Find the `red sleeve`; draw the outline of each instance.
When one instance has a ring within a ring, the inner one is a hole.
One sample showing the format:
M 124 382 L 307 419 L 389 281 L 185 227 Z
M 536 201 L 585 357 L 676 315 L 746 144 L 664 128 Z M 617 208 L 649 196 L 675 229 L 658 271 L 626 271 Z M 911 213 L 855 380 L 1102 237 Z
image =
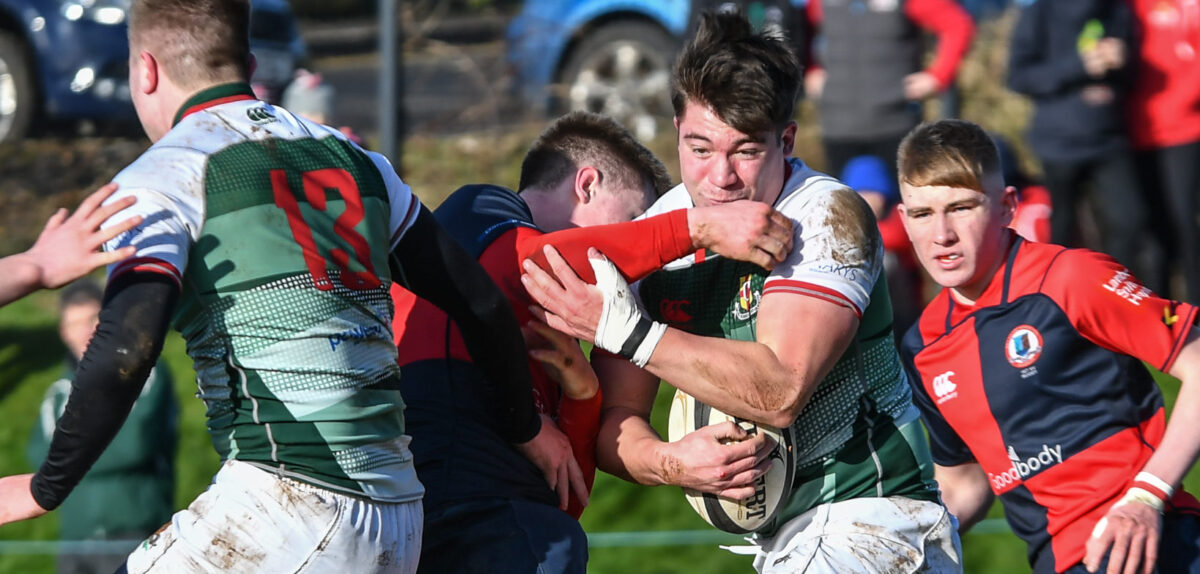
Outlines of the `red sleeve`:
M 530 258 L 543 268 L 549 268 L 541 249 L 546 244 L 553 245 L 581 278 L 588 283 L 595 283 L 595 278 L 587 257 L 588 247 L 595 247 L 615 264 L 628 281 L 635 281 L 673 261 L 689 254 L 695 250 L 690 237 L 686 210 L 681 209 L 641 220 L 616 224 L 569 229 L 522 240 L 517 247 L 519 260 Z
M 575 459 L 582 471 L 588 492 L 592 491 L 596 471 L 595 454 L 596 442 L 599 429 L 602 397 L 599 391 L 590 399 L 579 401 L 564 397 L 559 407 L 558 420 L 559 427 L 567 436 L 571 445 Z M 571 497 L 568 509 L 570 515 L 578 519 L 585 508 L 576 498 Z
M 1041 290 L 1058 302 L 1078 331 L 1093 342 L 1107 349 L 1138 358 L 1165 372 L 1170 369 L 1196 320 L 1197 308 L 1190 304 L 1162 298 L 1140 284 L 1125 267 L 1107 255 L 1083 249 L 1072 249 L 1064 252 L 1047 272 L 1046 282 Z
M 905 3 L 904 13 L 919 27 L 933 33 L 937 38 L 937 51 L 934 59 L 926 71 L 935 77 L 943 89 L 951 85 L 961 62 L 969 48 L 974 32 L 974 24 L 969 14 L 954 0 L 911 0 Z

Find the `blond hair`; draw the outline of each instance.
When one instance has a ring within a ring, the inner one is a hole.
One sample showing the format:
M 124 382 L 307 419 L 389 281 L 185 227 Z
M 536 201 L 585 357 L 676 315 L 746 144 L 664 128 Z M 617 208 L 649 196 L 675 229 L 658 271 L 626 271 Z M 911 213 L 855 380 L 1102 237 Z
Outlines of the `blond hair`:
M 949 119 L 920 125 L 907 134 L 900 144 L 897 155 L 897 169 L 900 182 L 916 187 L 933 186 L 944 186 L 971 189 L 984 193 L 995 192 L 984 183 L 1000 177 L 1000 164 L 998 151 L 993 139 L 978 125 L 965 120 Z

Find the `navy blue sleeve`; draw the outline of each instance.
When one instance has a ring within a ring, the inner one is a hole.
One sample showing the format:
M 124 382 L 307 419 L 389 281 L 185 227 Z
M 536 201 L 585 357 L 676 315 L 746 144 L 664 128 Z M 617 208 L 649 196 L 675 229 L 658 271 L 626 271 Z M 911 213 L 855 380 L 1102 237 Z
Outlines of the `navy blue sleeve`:
M 940 413 L 926 391 L 914 362 L 915 352 L 920 349 L 918 325 L 914 325 L 903 340 L 901 356 L 906 377 L 912 391 L 913 403 L 918 407 L 929 436 L 932 460 L 940 466 L 954 466 L 974 461 L 975 457 L 967 446 Z M 917 340 L 914 347 L 913 339 Z

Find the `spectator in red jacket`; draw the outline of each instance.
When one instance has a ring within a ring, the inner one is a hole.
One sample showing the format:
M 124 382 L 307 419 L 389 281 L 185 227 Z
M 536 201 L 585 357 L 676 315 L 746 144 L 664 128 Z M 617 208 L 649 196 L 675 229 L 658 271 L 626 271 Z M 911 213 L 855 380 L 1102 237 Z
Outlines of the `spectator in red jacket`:
M 1129 132 L 1136 154 L 1138 173 L 1149 199 L 1152 225 L 1165 257 L 1164 265 L 1147 281 L 1153 289 L 1166 292 L 1171 267 L 1177 264 L 1186 281 L 1186 291 L 1173 296 L 1194 302 L 1200 301 L 1200 233 L 1197 226 L 1200 190 L 1200 3 L 1195 0 L 1132 0 L 1133 16 L 1140 33 L 1140 42 L 1137 48 L 1138 74 L 1129 101 Z

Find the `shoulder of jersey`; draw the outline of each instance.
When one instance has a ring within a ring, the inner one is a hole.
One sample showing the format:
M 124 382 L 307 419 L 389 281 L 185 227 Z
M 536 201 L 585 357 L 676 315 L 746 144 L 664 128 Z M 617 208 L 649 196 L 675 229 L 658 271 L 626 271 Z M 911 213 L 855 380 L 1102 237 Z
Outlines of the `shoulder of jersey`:
M 740 534 L 753 532 L 768 526 L 790 498 L 795 469 L 794 432 L 791 428 L 781 429 L 730 416 L 697 400 L 683 391 L 676 390 L 669 416 L 668 440 L 673 442 L 694 431 L 703 427 L 724 422 L 734 422 L 751 434 L 765 433 L 775 441 L 775 447 L 769 456 L 771 463 L 770 469 L 754 483 L 755 493 L 744 499 L 730 499 L 690 489 L 684 489 L 686 499 L 695 511 L 708 523 L 723 531 Z
M 499 236 L 516 227 L 535 227 L 529 207 L 518 194 L 506 188 L 487 184 L 475 184 L 461 187 L 444 200 L 434 212 L 434 216 L 445 230 L 461 245 L 477 257 Z
M 815 201 L 843 192 L 856 193 L 842 182 L 831 176 L 813 170 L 806 165 L 800 164 L 793 172 L 785 184 L 783 191 L 776 205 L 777 209 L 794 218 L 797 214 L 788 212 L 794 212 L 798 209 L 803 213 L 803 207 Z

